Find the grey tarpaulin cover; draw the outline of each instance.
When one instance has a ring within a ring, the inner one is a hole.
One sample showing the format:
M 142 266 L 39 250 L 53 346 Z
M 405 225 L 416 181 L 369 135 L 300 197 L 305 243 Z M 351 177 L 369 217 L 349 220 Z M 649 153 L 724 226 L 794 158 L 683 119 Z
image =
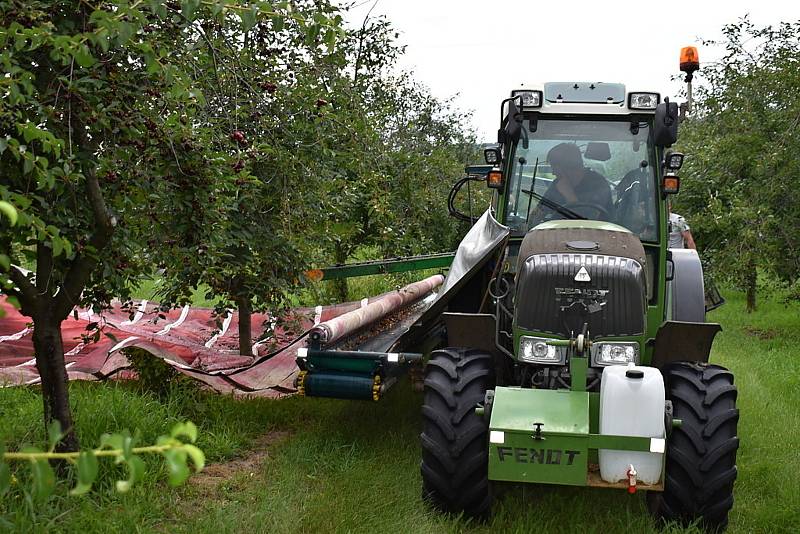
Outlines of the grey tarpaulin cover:
M 428 328 L 436 324 L 450 301 L 475 273 L 479 271 L 486 262 L 495 255 L 508 235 L 510 230 L 496 221 L 488 209 L 476 222 L 461 241 L 446 278 L 435 297 L 432 296 L 421 301 L 416 309 L 393 328 L 387 329 L 360 346 L 358 350 L 387 351 L 407 350 L 423 337 Z
M 510 229 L 496 221 L 488 209 L 478 220 L 463 238 L 457 250 L 449 271 L 436 298 L 424 312 L 415 322 L 415 326 L 421 326 L 433 324 L 441 315 L 450 301 L 467 282 L 489 259 L 495 255 L 509 234 Z
M 459 246 L 446 278 L 438 294 L 437 300 L 442 299 L 452 288 L 478 265 L 484 261 L 509 234 L 509 228 L 499 223 L 491 214 L 491 210 L 487 209 L 465 236 Z

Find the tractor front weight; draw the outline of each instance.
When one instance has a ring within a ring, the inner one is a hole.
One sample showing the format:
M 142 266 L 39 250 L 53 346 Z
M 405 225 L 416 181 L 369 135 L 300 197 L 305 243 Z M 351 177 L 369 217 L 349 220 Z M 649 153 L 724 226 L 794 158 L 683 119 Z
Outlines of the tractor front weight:
M 490 408 L 488 476 L 490 480 L 581 486 L 629 488 L 629 480 L 610 484 L 599 477 L 598 454 L 599 449 L 663 453 L 666 439 L 598 434 L 597 426 L 598 414 L 592 412 L 592 406 L 596 410 L 599 405 L 599 394 L 583 391 L 559 390 L 546 390 L 512 387 L 497 387 L 494 391 L 494 398 Z M 636 483 L 635 488 L 652 491 L 663 491 L 663 467 L 662 463 L 662 480 L 656 484 Z

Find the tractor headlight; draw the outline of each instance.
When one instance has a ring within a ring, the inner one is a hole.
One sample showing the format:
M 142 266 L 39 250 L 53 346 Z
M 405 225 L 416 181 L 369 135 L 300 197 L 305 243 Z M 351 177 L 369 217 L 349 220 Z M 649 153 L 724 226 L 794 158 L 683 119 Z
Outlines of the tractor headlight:
M 522 101 L 522 109 L 531 108 L 537 108 L 542 106 L 542 91 L 532 90 L 514 90 L 512 93 L 512 97 L 521 97 Z
M 520 360 L 527 362 L 545 364 L 564 364 L 566 354 L 565 347 L 558 347 L 547 344 L 548 339 L 528 336 L 522 336 L 520 339 L 519 356 Z
M 594 342 L 591 346 L 592 365 L 596 366 L 619 365 L 626 365 L 629 363 L 639 364 L 639 344 L 635 342 Z
M 657 93 L 629 93 L 628 106 L 630 109 L 655 110 L 660 100 L 660 95 Z

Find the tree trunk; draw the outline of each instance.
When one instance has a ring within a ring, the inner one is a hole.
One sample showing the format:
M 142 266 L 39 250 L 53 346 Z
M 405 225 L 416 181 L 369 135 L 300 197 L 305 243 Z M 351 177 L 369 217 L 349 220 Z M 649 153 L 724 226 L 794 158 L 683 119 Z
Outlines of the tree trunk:
M 252 312 L 249 297 L 241 297 L 237 299 L 238 311 L 239 354 L 243 355 L 252 356 L 252 345 L 251 326 Z
M 46 429 L 54 419 L 59 421 L 65 436 L 57 446 L 57 450 L 61 452 L 74 451 L 78 450 L 79 443 L 75 433 L 69 401 L 68 378 L 65 366 L 64 351 L 60 328 L 61 320 L 52 317 L 49 313 L 45 312 L 34 317 L 33 340 L 37 367 L 41 378 L 41 384 L 44 412 L 44 421 Z
M 341 279 L 336 279 L 331 282 L 334 284 L 335 294 L 338 302 L 346 302 L 348 299 L 348 286 L 346 277 Z M 334 256 L 335 264 L 344 264 L 347 259 L 347 254 L 344 247 L 339 242 L 335 243 Z
M 754 259 L 750 258 L 747 265 L 747 270 L 745 282 L 746 286 L 746 312 L 750 313 L 756 310 L 757 282 L 757 274 L 756 263 Z

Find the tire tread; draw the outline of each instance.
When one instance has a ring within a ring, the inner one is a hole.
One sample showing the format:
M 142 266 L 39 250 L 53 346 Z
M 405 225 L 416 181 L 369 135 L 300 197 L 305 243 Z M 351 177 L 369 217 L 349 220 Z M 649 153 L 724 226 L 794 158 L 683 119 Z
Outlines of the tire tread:
M 667 399 L 673 401 L 674 417 L 682 421 L 681 426 L 674 429 L 667 445 L 667 461 L 664 493 L 653 495 L 653 505 L 651 509 L 658 518 L 687 525 L 698 520 L 707 531 L 722 531 L 727 525 L 729 512 L 733 505 L 733 487 L 737 475 L 736 454 L 739 444 L 737 429 L 739 413 L 736 407 L 737 391 L 732 373 L 723 367 L 710 364 L 679 362 L 667 366 L 664 370 Z
M 462 514 L 467 517 L 486 518 L 490 512 L 491 500 L 488 477 L 488 426 L 484 418 L 474 414 L 476 405 L 483 402 L 486 390 L 493 385 L 492 358 L 490 354 L 472 349 L 448 348 L 433 352 L 425 370 L 423 414 L 423 431 L 421 435 L 422 455 L 421 472 L 423 480 L 423 497 L 436 508 L 447 513 Z

